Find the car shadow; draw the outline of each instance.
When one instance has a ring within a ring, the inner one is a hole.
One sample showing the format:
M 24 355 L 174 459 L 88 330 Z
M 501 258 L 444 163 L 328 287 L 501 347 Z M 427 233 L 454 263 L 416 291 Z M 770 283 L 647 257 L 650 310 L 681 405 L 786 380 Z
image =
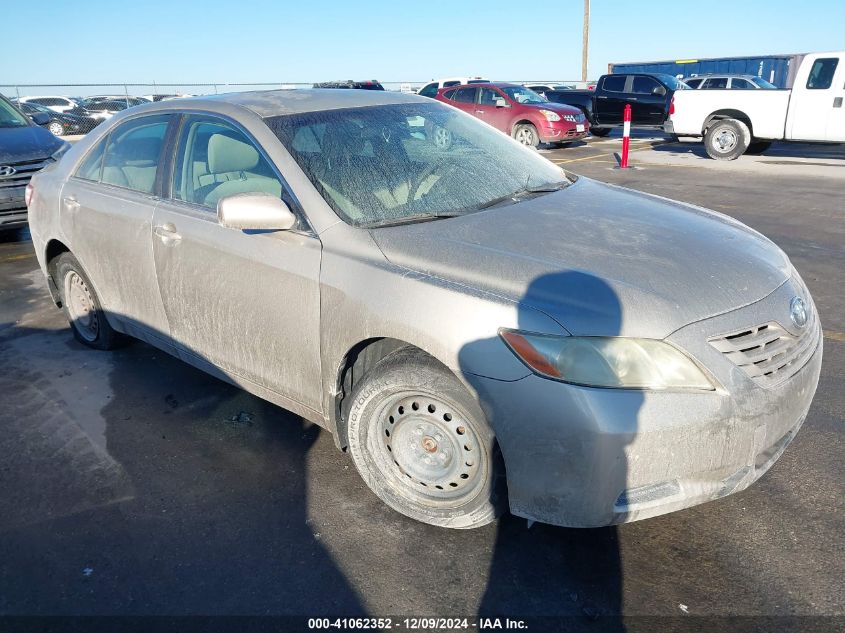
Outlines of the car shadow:
M 629 391 L 626 409 L 614 408 L 616 416 L 610 423 L 617 431 L 616 442 L 596 441 L 591 428 L 595 421 L 591 419 L 593 399 L 614 395 L 606 390 L 565 385 L 551 381 L 539 384 L 544 398 L 556 393 L 560 400 L 534 409 L 529 401 L 519 406 L 522 415 L 518 420 L 494 413 L 502 408 L 495 404 L 497 385 L 493 379 L 473 379 L 470 363 L 480 349 L 489 349 L 494 340 L 482 339 L 466 345 L 460 352 L 461 369 L 477 390 L 506 462 L 510 507 L 523 516 L 552 515 L 560 525 L 581 525 L 584 521 L 615 522 L 614 502 L 627 487 L 628 473 L 625 446 L 635 438 L 642 395 Z M 603 630 L 625 630 L 621 619 L 622 607 L 623 573 L 616 526 L 582 529 L 527 524 L 526 519 L 508 514 L 499 519 L 486 588 L 477 615 L 498 617 L 567 616 L 590 619 L 605 618 Z M 529 330 L 536 323 L 537 311 L 553 315 L 557 306 L 565 305 L 576 310 L 591 323 L 591 332 L 614 337 L 622 332 L 622 307 L 614 289 L 601 279 L 583 272 L 571 270 L 539 276 L 528 285 L 517 307 L 519 328 Z M 535 375 L 517 382 L 545 380 Z M 559 408 L 560 415 L 538 417 Z
M 779 158 L 796 158 L 822 160 L 845 160 L 845 144 L 817 144 L 774 142 L 771 147 L 759 154 L 747 154 L 739 159 L 749 156 L 758 156 L 762 162 L 770 162 Z M 710 159 L 701 140 L 689 140 L 684 136 L 680 141 L 673 143 L 659 144 L 652 147 L 653 151 L 683 155 L 693 155 L 701 158 Z

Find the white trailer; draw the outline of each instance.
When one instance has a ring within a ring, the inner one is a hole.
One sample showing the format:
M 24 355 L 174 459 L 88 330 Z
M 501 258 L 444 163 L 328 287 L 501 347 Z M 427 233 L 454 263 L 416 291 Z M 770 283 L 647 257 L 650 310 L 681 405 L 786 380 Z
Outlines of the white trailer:
M 675 92 L 665 130 L 669 134 L 703 137 L 706 151 L 713 159 L 732 160 L 745 153 L 761 153 L 775 140 L 811 142 L 845 142 L 845 52 L 836 52 L 807 54 L 801 62 L 791 90 L 680 90 Z

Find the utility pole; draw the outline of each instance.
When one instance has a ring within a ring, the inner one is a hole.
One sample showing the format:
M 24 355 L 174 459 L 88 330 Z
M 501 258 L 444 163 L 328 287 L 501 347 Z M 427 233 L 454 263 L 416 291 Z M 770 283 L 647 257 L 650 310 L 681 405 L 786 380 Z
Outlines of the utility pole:
M 587 82 L 589 37 L 589 26 L 590 0 L 584 0 L 584 13 L 583 22 L 582 45 L 582 81 Z

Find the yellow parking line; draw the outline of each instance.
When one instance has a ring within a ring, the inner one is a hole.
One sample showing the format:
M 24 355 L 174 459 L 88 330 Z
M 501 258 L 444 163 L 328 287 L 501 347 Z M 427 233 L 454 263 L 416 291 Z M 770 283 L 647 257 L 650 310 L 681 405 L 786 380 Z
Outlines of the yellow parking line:
M 551 160 L 556 164 L 567 164 L 569 163 L 593 160 L 601 158 L 611 157 L 620 152 L 613 152 L 611 153 L 601 154 L 593 156 L 562 160 Z M 630 152 L 634 152 L 652 148 L 664 144 L 662 143 L 657 143 L 659 144 L 636 147 L 629 150 Z
M 825 339 L 832 340 L 839 342 L 845 342 L 845 333 L 827 330 L 823 332 Z
M 10 262 L 15 261 L 19 261 L 35 257 L 35 255 L 31 253 L 23 254 L 9 256 L 4 258 L 0 259 L 0 263 Z

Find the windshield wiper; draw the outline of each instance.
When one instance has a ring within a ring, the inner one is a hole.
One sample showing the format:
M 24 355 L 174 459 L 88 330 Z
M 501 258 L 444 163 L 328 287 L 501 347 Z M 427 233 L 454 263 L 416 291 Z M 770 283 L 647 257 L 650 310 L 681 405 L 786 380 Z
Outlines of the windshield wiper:
M 517 203 L 533 195 L 554 192 L 562 189 L 572 184 L 568 181 L 562 181 L 555 183 L 549 183 L 533 187 L 525 187 L 505 195 L 493 199 L 477 207 L 477 210 L 487 209 L 505 203 Z
M 391 218 L 388 218 L 362 226 L 365 228 L 377 228 L 429 221 L 445 218 L 450 218 L 459 216 L 465 214 L 461 212 L 429 212 Z

